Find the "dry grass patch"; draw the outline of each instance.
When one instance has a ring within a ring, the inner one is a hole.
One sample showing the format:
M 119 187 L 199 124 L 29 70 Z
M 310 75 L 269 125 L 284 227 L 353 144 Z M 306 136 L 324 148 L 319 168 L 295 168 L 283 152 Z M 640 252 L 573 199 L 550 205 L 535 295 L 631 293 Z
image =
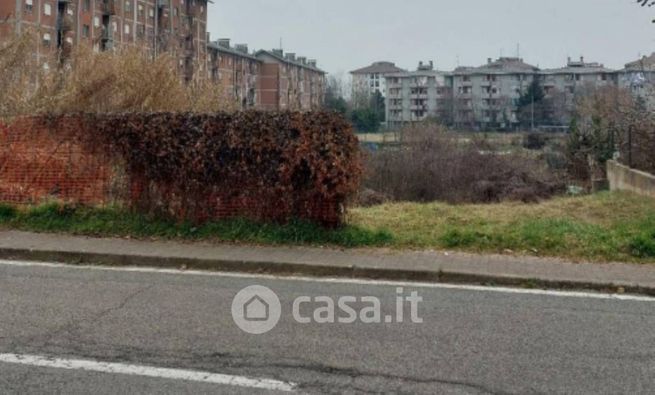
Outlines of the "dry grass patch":
M 562 197 L 538 204 L 506 203 L 487 205 L 453 205 L 442 203 L 417 204 L 409 203 L 389 204 L 368 208 L 351 209 L 349 223 L 367 229 L 388 231 L 393 237 L 393 246 L 399 248 L 426 248 L 449 249 L 478 252 L 507 252 L 585 260 L 606 261 L 655 262 L 655 255 L 649 256 L 650 238 L 655 236 L 655 200 L 628 193 L 604 193 L 585 197 Z

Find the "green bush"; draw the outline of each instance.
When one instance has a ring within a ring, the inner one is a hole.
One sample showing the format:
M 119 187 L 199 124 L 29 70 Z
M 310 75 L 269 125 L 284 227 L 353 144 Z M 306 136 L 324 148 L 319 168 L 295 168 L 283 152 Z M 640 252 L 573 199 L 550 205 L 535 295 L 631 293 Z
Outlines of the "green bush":
M 651 258 L 655 257 L 655 231 L 651 231 L 653 232 L 642 234 L 633 238 L 630 244 L 630 251 L 633 256 L 641 258 Z
M 15 207 L 8 205 L 4 204 L 0 204 L 0 220 L 1 222 L 5 222 L 14 219 L 17 215 L 17 210 Z

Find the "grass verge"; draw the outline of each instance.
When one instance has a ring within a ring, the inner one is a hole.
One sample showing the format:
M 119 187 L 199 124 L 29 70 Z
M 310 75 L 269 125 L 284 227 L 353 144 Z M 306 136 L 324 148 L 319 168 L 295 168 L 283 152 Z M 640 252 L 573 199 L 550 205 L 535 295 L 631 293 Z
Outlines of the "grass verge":
M 350 225 L 335 230 L 325 229 L 312 223 L 301 221 L 293 221 L 287 224 L 261 224 L 242 219 L 234 219 L 208 223 L 198 226 L 191 223 L 181 223 L 140 214 L 114 207 L 104 208 L 79 207 L 50 203 L 45 205 L 18 210 L 8 206 L 0 206 L 0 225 L 6 228 L 40 232 L 56 232 L 94 236 L 110 236 L 125 237 L 200 240 L 211 240 L 263 244 L 334 245 L 353 247 L 374 245 L 379 246 L 390 243 L 392 237 L 388 232 L 369 230 Z
M 293 221 L 287 224 L 260 224 L 241 219 L 228 220 L 196 226 L 190 223 L 176 223 L 116 208 L 89 208 L 52 204 L 23 209 L 0 205 L 0 227 L 41 232 L 60 232 L 80 235 L 199 240 L 281 245 L 329 245 L 347 247 L 389 247 L 401 249 L 443 249 L 476 252 L 509 253 L 568 258 L 574 260 L 655 263 L 655 200 L 628 193 L 602 193 L 590 196 L 558 198 L 537 204 L 507 203 L 488 205 L 452 205 L 441 203 L 419 204 L 409 203 L 389 204 L 368 208 L 355 208 L 350 211 L 347 226 L 331 231 L 307 222 Z
M 488 205 L 452 205 L 440 203 L 420 204 L 406 203 L 385 205 L 369 208 L 354 209 L 350 214 L 350 223 L 364 229 L 390 229 L 393 237 L 392 246 L 399 248 L 425 248 L 448 249 L 475 252 L 510 253 L 567 258 L 575 260 L 655 263 L 655 200 L 629 193 L 618 193 L 614 192 L 580 197 L 561 197 L 537 204 L 507 203 Z

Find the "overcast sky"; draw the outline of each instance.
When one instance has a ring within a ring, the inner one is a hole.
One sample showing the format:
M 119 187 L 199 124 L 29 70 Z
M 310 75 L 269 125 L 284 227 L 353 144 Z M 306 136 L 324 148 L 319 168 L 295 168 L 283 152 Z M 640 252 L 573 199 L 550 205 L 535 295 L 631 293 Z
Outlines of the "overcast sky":
M 318 60 L 319 66 L 330 73 L 341 73 L 365 66 L 376 60 L 389 60 L 404 68 L 414 69 L 419 60 L 434 60 L 437 68 L 447 71 L 459 65 L 481 66 L 490 57 L 515 56 L 520 43 L 520 55 L 529 63 L 545 68 L 564 66 L 567 56 L 576 57 L 584 55 L 586 61 L 598 61 L 609 67 L 618 68 L 642 55 L 655 51 L 655 25 L 650 22 L 655 16 L 655 9 L 642 9 L 632 0 L 214 0 L 214 4 L 210 5 L 208 27 L 213 39 L 231 38 L 234 43 L 248 43 L 251 49 L 277 48 L 282 38 L 283 50 Z

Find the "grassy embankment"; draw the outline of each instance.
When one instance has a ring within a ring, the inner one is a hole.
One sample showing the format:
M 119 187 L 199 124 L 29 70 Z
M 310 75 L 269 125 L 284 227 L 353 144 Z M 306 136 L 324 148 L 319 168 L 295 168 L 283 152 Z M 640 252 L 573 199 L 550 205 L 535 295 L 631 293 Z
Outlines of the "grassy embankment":
M 538 204 L 508 203 L 489 205 L 450 205 L 442 203 L 419 204 L 411 203 L 388 204 L 370 208 L 357 208 L 350 210 L 347 227 L 331 231 L 304 222 L 296 222 L 285 225 L 263 225 L 241 220 L 230 220 L 198 226 L 153 218 L 115 208 L 95 209 L 70 207 L 53 204 L 23 209 L 0 205 L 0 228 L 48 232 L 59 232 L 98 236 L 127 236 L 139 238 L 162 238 L 196 240 L 210 240 L 264 244 L 331 245 L 347 247 L 382 247 L 417 249 L 444 249 L 477 252 L 496 252 L 561 257 L 579 260 L 655 263 L 655 200 L 626 193 L 603 193 L 584 197 L 558 198 Z

